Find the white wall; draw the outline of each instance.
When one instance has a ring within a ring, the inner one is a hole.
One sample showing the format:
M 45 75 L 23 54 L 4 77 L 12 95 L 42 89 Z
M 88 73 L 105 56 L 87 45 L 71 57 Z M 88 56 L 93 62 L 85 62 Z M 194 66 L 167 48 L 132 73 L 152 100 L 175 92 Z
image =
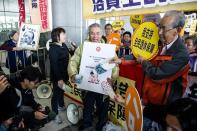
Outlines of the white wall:
M 82 0 L 52 0 L 52 8 L 53 24 L 53 28 L 58 27 L 62 27 L 66 30 L 67 34 L 67 38 L 72 40 L 78 44 L 78 45 L 83 41 L 86 36 L 85 27 L 85 22 L 82 18 L 82 9 L 81 4 L 82 6 Z

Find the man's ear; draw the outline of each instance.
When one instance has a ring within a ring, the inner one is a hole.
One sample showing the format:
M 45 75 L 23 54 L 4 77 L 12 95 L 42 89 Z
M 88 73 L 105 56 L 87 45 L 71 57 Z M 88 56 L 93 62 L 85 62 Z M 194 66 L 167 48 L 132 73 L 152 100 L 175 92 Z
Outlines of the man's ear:
M 177 32 L 180 33 L 181 33 L 181 32 L 183 28 L 181 27 L 177 27 Z

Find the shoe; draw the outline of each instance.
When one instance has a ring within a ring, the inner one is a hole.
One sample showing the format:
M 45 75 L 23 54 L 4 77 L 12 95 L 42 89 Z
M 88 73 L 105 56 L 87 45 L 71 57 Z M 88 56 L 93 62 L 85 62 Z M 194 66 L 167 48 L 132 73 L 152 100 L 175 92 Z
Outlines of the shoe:
M 62 118 L 58 115 L 56 115 L 55 120 L 54 119 L 55 123 L 60 124 L 62 123 Z
M 58 111 L 65 111 L 66 109 L 66 107 L 64 106 L 62 107 L 58 107 Z

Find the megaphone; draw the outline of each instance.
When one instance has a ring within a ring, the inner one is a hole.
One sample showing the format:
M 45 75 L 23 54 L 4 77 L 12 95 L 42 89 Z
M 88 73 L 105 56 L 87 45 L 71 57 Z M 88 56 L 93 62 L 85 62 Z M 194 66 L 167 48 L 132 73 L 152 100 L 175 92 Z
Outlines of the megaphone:
M 39 85 L 36 91 L 38 97 L 41 98 L 49 98 L 52 93 L 52 91 L 51 87 L 47 84 L 43 84 Z
M 82 108 L 80 105 L 79 107 L 75 104 L 74 103 L 70 103 L 67 107 L 67 113 L 66 111 L 67 115 L 66 113 L 68 121 L 72 124 L 74 125 L 78 123 L 78 122 L 82 117 Z

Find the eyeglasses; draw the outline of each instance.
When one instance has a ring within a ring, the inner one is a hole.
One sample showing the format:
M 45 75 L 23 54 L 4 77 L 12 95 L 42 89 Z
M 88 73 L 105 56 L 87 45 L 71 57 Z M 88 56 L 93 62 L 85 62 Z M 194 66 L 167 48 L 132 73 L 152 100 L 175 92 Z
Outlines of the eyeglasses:
M 166 32 L 167 32 L 176 28 L 178 27 L 173 27 L 168 29 L 166 28 L 171 26 L 172 25 L 164 26 L 159 25 L 158 27 L 159 31 Z

